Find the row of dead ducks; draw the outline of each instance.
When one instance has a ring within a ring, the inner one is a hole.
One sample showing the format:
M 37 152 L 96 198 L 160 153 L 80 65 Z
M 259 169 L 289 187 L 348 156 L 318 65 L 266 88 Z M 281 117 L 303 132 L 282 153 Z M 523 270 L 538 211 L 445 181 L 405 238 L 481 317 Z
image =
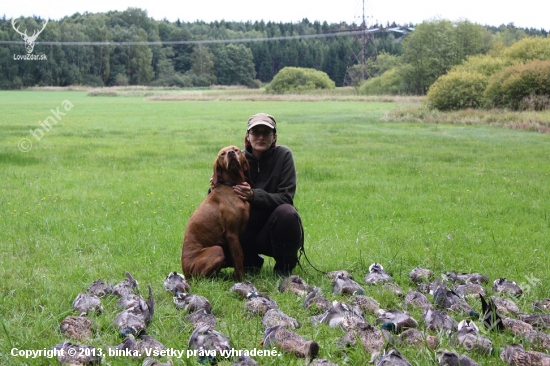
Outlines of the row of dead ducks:
M 482 285 L 488 283 L 488 277 L 477 274 L 445 273 L 442 280 L 433 281 L 433 272 L 417 267 L 410 272 L 410 280 L 418 285 L 418 290 L 404 294 L 380 264 L 372 264 L 365 278 L 366 284 L 383 286 L 403 297 L 405 306 L 416 306 L 422 309 L 426 330 L 451 335 L 451 343 L 473 353 L 490 354 L 493 350 L 492 341 L 480 333 L 476 324 L 470 318 L 457 322 L 447 312 L 466 317 L 478 317 L 464 298 L 479 296 L 482 302 L 482 319 L 485 327 L 492 330 L 509 330 L 540 351 L 550 349 L 550 336 L 540 330 L 550 326 L 550 314 L 520 314 L 519 309 L 509 298 L 495 296 L 485 300 L 486 292 Z M 309 318 L 313 323 L 343 328 L 346 332 L 338 344 L 345 346 L 360 343 L 371 356 L 371 361 L 379 365 L 410 365 L 395 347 L 404 343 L 415 346 L 436 349 L 439 343 L 437 337 L 418 330 L 418 322 L 405 311 L 394 309 L 388 311 L 381 309 L 377 301 L 364 295 L 364 290 L 347 271 L 334 271 L 327 274 L 333 281 L 333 293 L 350 296 L 350 302 L 330 301 L 323 296 L 319 288 L 309 286 L 298 276 L 291 276 L 283 280 L 279 288 L 283 292 L 290 292 L 305 298 L 304 307 L 317 314 Z M 143 333 L 154 313 L 154 303 L 150 287 L 147 301 L 134 293 L 138 283 L 127 272 L 127 279 L 121 283 L 111 287 L 100 280 L 93 283 L 86 292 L 78 295 L 72 305 L 81 317 L 69 317 L 61 323 L 62 332 L 71 338 L 84 339 L 92 335 L 78 328 L 89 328 L 90 319 L 83 316 L 91 311 L 102 311 L 100 297 L 110 293 L 121 297 L 117 305 L 125 309 L 112 322 L 126 338 L 116 349 L 133 351 L 142 358 L 146 349 L 166 349 L 162 344 Z M 262 343 L 267 348 L 275 347 L 319 365 L 334 365 L 329 360 L 317 359 L 319 344 L 313 340 L 306 340 L 293 330 L 301 326 L 298 321 L 281 311 L 274 300 L 259 291 L 250 282 L 236 283 L 230 290 L 245 299 L 244 307 L 248 312 L 262 316 L 262 324 L 266 329 Z M 174 294 L 174 306 L 189 313 L 185 317 L 194 327 L 188 346 L 193 349 L 209 349 L 219 352 L 232 349 L 229 338 L 216 330 L 216 318 L 211 312 L 211 303 L 202 296 L 190 293 L 190 287 L 183 276 L 174 272 L 165 277 L 164 287 Z M 521 345 L 515 344 L 505 347 L 499 355 L 506 364 L 537 365 L 550 363 L 549 356 L 541 352 L 524 350 Z M 470 357 L 440 348 L 437 352 L 440 365 L 478 365 Z M 493 282 L 493 293 L 519 296 L 523 291 L 514 283 L 501 278 Z M 533 303 L 533 310 L 541 312 L 550 311 L 550 298 Z M 364 318 L 364 313 L 377 314 L 380 328 L 370 325 Z M 243 355 L 234 365 L 253 365 L 258 363 Z M 55 348 L 86 347 L 65 342 Z M 99 358 L 80 360 L 80 365 L 97 363 Z M 143 365 L 164 365 L 147 357 Z M 206 357 L 199 360 L 204 363 L 215 359 Z M 433 296 L 433 304 L 427 297 L 428 293 Z M 509 318 L 508 314 L 520 319 Z M 449 282 L 454 288 L 447 288 Z

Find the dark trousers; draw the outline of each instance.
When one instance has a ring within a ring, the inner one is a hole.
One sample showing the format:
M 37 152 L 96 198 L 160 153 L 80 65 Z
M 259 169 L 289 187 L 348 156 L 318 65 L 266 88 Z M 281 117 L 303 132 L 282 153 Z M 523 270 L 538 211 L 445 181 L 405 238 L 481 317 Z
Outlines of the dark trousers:
M 258 254 L 260 254 L 276 258 L 280 253 L 275 252 L 279 246 L 278 244 L 290 244 L 293 246 L 297 245 L 301 242 L 303 230 L 300 217 L 295 207 L 289 204 L 282 204 L 270 213 L 259 210 L 257 211 L 252 208 L 251 213 L 251 218 L 245 231 L 241 237 L 241 245 L 243 249 L 245 263 L 245 267 L 255 267 L 258 263 Z M 299 245 L 296 250 L 297 253 Z

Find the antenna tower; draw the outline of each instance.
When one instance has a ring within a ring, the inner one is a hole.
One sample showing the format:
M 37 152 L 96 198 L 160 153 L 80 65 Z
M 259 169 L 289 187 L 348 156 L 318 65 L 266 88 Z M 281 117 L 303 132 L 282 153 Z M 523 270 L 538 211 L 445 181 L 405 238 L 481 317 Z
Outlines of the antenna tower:
M 367 59 L 376 57 L 377 53 L 374 37 L 374 32 L 369 32 L 368 30 L 365 13 L 365 0 L 362 0 L 362 18 L 361 25 L 357 34 L 354 38 L 350 51 L 350 55 L 348 59 L 348 63 L 343 84 L 345 86 L 358 85 L 363 81 L 369 78 L 368 72 L 365 67 Z M 360 43 L 360 49 L 357 54 L 355 50 Z M 358 64 L 360 68 L 353 67 Z

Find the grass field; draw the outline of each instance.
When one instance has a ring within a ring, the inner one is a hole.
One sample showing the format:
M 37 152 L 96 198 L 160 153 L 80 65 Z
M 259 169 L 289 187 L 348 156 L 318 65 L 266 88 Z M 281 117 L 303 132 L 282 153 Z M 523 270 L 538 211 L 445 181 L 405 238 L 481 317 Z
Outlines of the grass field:
M 186 350 L 191 327 L 183 321 L 183 313 L 175 309 L 170 294 L 163 289 L 163 280 L 169 271 L 180 271 L 181 242 L 187 219 L 207 193 L 213 162 L 220 147 L 243 144 L 247 117 L 262 110 L 277 117 L 280 143 L 293 149 L 298 175 L 298 187 L 295 203 L 304 221 L 307 258 L 322 271 L 345 269 L 353 273 L 360 284 L 371 262 L 381 262 L 404 290 L 412 286 L 408 279 L 409 271 L 418 265 L 432 269 L 438 275 L 449 270 L 482 272 L 493 280 L 503 276 L 524 286 L 526 294 L 517 301 L 522 310 L 529 313 L 532 301 L 550 296 L 550 135 L 478 125 L 387 122 L 382 117 L 405 104 L 354 100 L 315 101 L 209 100 L 155 101 L 139 96 L 118 97 L 88 96 L 86 91 L 0 91 L 0 172 L 2 180 L 0 202 L 0 365 L 44 365 L 57 363 L 47 358 L 27 359 L 10 355 L 11 349 L 32 350 L 48 349 L 63 340 L 58 323 L 72 313 L 71 304 L 76 295 L 98 278 L 115 283 L 122 281 L 127 270 L 139 281 L 142 294 L 151 283 L 156 301 L 155 317 L 147 332 L 172 349 Z M 227 292 L 234 282 L 229 269 L 218 278 L 191 282 L 192 291 L 211 299 L 219 330 L 228 335 L 237 349 L 257 349 L 263 334 L 259 318 L 246 316 L 241 300 Z M 341 364 L 363 364 L 371 357 L 359 347 L 344 352 L 336 345 L 344 331 L 310 324 L 301 298 L 277 292 L 278 279 L 271 274 L 273 263 L 269 258 L 261 273 L 249 278 L 262 291 L 272 296 L 286 313 L 299 319 L 303 326 L 296 332 L 321 344 L 320 356 Z M 100 328 L 88 343 L 102 348 L 122 342 L 111 323 L 116 313 L 116 298 L 103 298 L 104 314 L 91 316 Z M 296 272 L 310 284 L 319 286 L 330 300 L 343 300 L 331 293 L 331 281 L 304 262 Z M 416 365 L 435 364 L 435 352 L 404 347 L 400 351 Z M 367 294 L 379 300 L 383 308 L 400 307 L 400 299 L 370 287 Z M 292 356 L 256 358 L 261 365 L 304 364 Z M 519 341 L 510 332 L 491 336 L 496 347 Z M 106 365 L 137 365 L 141 362 L 122 357 L 106 357 Z M 481 365 L 502 365 L 497 356 L 473 356 Z M 197 358 L 172 358 L 175 364 L 198 364 Z M 410 314 L 421 321 L 421 311 L 413 310 Z M 452 348 L 443 336 L 441 348 Z

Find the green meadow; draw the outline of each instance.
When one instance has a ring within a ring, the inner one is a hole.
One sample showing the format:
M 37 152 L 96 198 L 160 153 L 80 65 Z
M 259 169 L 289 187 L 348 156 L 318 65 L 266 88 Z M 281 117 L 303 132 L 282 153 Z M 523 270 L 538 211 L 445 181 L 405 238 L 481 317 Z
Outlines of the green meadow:
M 278 143 L 292 148 L 299 178 L 295 202 L 304 222 L 306 256 L 321 271 L 347 269 L 360 284 L 371 263 L 379 261 L 405 291 L 413 286 L 407 277 L 414 266 L 428 267 L 438 276 L 445 271 L 479 272 L 490 276 L 489 293 L 493 280 L 504 276 L 524 287 L 525 296 L 516 300 L 523 312 L 531 312 L 532 301 L 550 297 L 550 135 L 491 126 L 411 122 L 388 122 L 384 116 L 411 103 L 353 100 L 269 100 L 237 98 L 161 101 L 139 96 L 89 96 L 86 91 L 0 91 L 0 365 L 56 365 L 56 359 L 14 357 L 11 350 L 45 350 L 64 340 L 58 325 L 67 315 L 74 315 L 71 305 L 77 294 L 98 278 L 114 283 L 122 281 L 127 270 L 138 280 L 142 295 L 151 284 L 156 302 L 154 318 L 146 332 L 171 349 L 186 350 L 192 329 L 162 286 L 168 272 L 180 271 L 181 245 L 187 219 L 205 197 L 217 152 L 226 145 L 243 146 L 247 117 L 261 111 L 274 115 L 278 123 Z M 371 357 L 359 346 L 344 350 L 336 344 L 345 332 L 322 325 L 313 326 L 299 296 L 277 292 L 280 279 L 272 275 L 273 261 L 269 258 L 259 274 L 247 277 L 262 291 L 270 295 L 283 311 L 302 322 L 298 333 L 321 344 L 320 356 L 342 365 L 365 364 Z M 259 318 L 245 314 L 242 300 L 227 291 L 234 283 L 229 268 L 215 278 L 191 281 L 191 291 L 209 298 L 218 321 L 217 329 L 229 336 L 235 349 L 257 349 L 264 333 Z M 87 343 L 105 350 L 122 342 L 111 322 L 117 313 L 115 297 L 107 297 L 102 299 L 105 313 L 90 316 L 99 327 Z M 331 281 L 301 258 L 302 266 L 295 271 L 311 285 L 319 286 L 329 300 L 347 300 L 332 293 Z M 434 351 L 401 346 L 400 351 L 415 365 L 437 364 Z M 374 287 L 365 290 L 386 309 L 400 308 L 403 300 Z M 303 360 L 285 354 L 274 357 L 255 357 L 260 365 L 301 365 Z M 489 334 L 496 348 L 521 340 L 509 333 Z M 141 361 L 123 357 L 105 357 L 105 365 L 141 365 Z M 482 365 L 502 365 L 498 356 L 473 356 Z M 176 365 L 197 365 L 198 358 L 170 357 Z M 441 348 L 452 349 L 447 335 L 441 335 Z M 410 314 L 422 324 L 420 310 L 412 309 Z M 473 299 L 470 303 L 479 312 L 480 302 Z M 376 318 L 368 314 L 367 320 L 373 324 Z

